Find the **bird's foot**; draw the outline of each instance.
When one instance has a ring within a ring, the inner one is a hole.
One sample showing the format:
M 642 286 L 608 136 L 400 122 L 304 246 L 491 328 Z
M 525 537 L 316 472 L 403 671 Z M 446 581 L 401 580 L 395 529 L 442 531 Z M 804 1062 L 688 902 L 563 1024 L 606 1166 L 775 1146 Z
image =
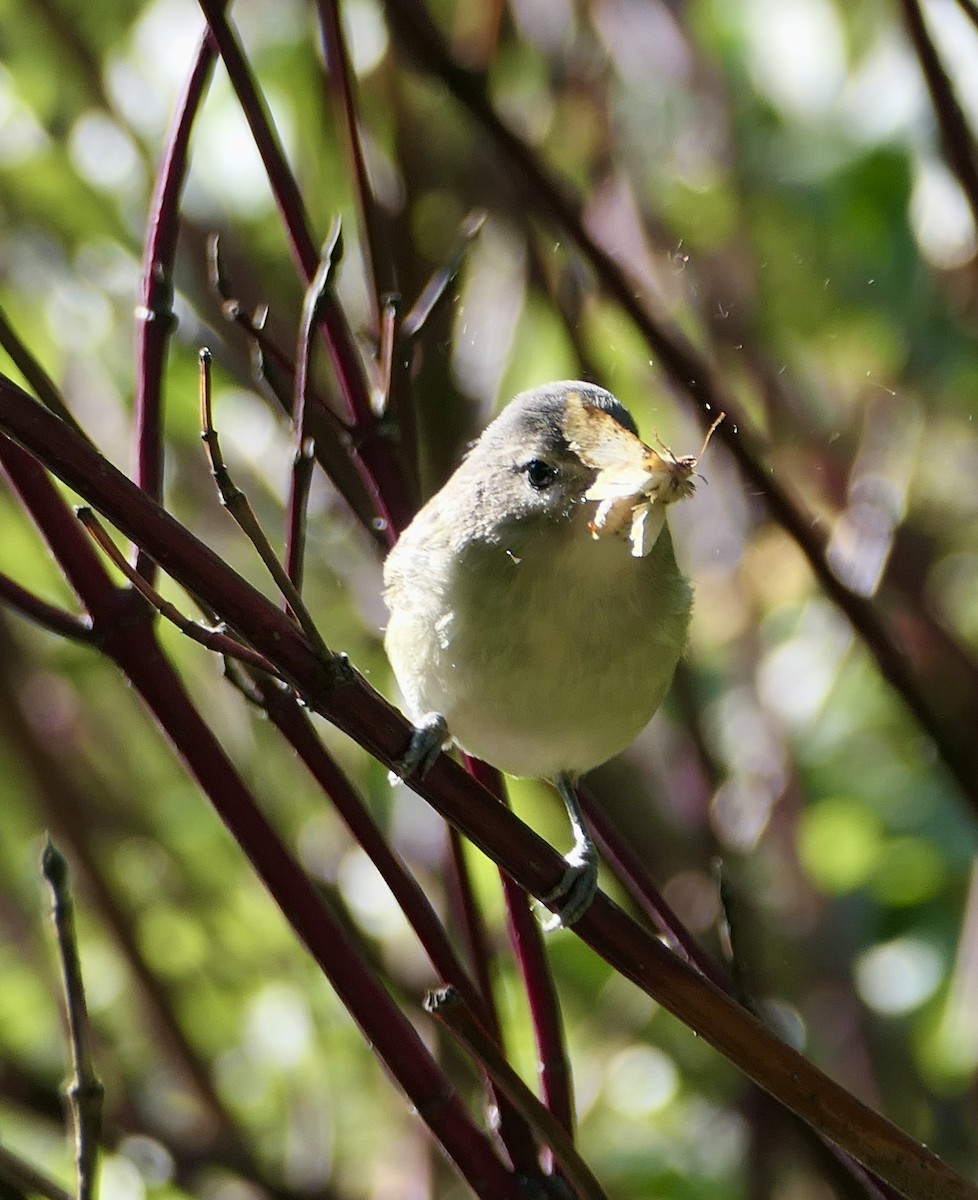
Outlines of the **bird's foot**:
M 575 846 L 565 857 L 567 868 L 556 888 L 543 898 L 544 903 L 557 905 L 558 910 L 544 924 L 543 928 L 547 932 L 560 928 L 569 928 L 582 917 L 590 905 L 597 890 L 598 872 L 598 860 L 593 844 Z
M 414 730 L 408 749 L 397 767 L 389 773 L 388 778 L 392 786 L 402 780 L 406 781 L 413 777 L 423 778 L 434 764 L 449 738 L 445 717 L 438 713 L 429 713 L 424 716 Z

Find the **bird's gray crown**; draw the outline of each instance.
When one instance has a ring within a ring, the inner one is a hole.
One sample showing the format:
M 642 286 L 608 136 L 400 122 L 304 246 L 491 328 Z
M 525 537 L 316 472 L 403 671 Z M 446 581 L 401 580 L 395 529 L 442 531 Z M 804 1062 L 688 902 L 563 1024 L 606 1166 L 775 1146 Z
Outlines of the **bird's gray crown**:
M 587 406 L 600 409 L 608 413 L 623 427 L 637 436 L 637 427 L 629 411 L 608 391 L 584 381 L 558 381 L 525 391 L 517 395 L 486 430 L 480 440 L 480 447 L 489 450 L 495 445 L 501 443 L 512 445 L 514 438 L 532 443 L 540 441 L 562 449 L 568 444 L 564 432 L 564 419 L 568 394 L 577 392 Z

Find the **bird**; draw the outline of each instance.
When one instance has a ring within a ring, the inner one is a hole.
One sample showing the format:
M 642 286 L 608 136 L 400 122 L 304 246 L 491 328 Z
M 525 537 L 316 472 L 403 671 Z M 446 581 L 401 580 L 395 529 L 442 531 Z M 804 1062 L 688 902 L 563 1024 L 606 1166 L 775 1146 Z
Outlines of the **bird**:
M 423 505 L 391 550 L 384 567 L 385 600 L 389 610 L 384 646 L 416 733 L 399 771 L 404 779 L 424 771 L 448 742 L 513 776 L 545 779 L 555 786 L 566 808 L 574 839 L 559 886 L 543 900 L 558 911 L 547 927 L 572 926 L 585 913 L 597 890 L 598 856 L 576 793 L 578 779 L 628 746 L 660 707 L 686 643 L 692 602 L 692 588 L 677 566 L 666 515 L 668 505 L 693 493 L 697 456 L 675 457 L 660 444 L 661 454 L 641 441 L 632 415 L 611 393 L 589 382 L 557 381 L 520 393 L 491 422 L 444 485 Z

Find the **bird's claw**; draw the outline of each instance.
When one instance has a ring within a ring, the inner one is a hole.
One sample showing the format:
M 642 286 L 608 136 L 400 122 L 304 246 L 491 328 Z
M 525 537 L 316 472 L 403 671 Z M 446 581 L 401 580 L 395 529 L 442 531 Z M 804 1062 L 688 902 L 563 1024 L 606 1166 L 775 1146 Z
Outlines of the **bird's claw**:
M 546 932 L 561 928 L 569 928 L 582 917 L 590 905 L 597 891 L 598 873 L 598 863 L 596 855 L 590 846 L 577 846 L 565 856 L 567 868 L 556 888 L 542 899 L 546 905 L 556 904 L 559 909 L 545 923 L 543 927 Z
M 438 713 L 431 713 L 425 715 L 414 730 L 407 750 L 397 767 L 389 773 L 389 780 L 392 785 L 402 780 L 408 780 L 413 777 L 423 778 L 437 759 L 449 737 L 447 725 L 444 717 Z

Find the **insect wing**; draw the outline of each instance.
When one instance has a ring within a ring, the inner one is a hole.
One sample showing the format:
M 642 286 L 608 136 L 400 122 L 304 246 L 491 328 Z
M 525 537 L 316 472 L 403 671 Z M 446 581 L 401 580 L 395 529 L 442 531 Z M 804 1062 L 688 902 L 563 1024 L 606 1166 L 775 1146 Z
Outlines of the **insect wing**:
M 629 539 L 631 543 L 631 555 L 637 558 L 646 557 L 654 547 L 665 525 L 666 508 L 664 504 L 651 500 L 636 505 L 633 511 Z
M 637 437 L 624 427 L 607 412 L 586 405 L 579 393 L 571 393 L 567 399 L 564 417 L 564 433 L 571 449 L 588 466 L 600 471 L 631 471 L 642 472 L 646 455 L 653 452 Z
M 655 480 L 655 474 L 645 470 L 636 470 L 632 468 L 601 470 L 591 487 L 585 495 L 585 499 L 601 501 L 638 497 L 646 493 Z

